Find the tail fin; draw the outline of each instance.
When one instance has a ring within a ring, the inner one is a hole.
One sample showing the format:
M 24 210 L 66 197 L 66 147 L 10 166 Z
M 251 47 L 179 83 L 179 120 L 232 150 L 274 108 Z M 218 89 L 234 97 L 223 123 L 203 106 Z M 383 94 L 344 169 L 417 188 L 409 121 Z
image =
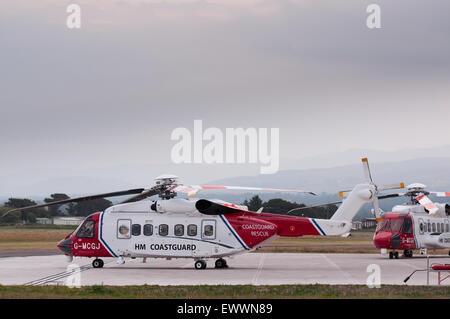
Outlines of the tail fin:
M 363 183 L 355 186 L 346 199 L 342 203 L 331 219 L 332 220 L 351 222 L 356 215 L 364 204 L 372 202 L 374 197 L 376 197 L 376 190 L 375 186 L 369 183 Z

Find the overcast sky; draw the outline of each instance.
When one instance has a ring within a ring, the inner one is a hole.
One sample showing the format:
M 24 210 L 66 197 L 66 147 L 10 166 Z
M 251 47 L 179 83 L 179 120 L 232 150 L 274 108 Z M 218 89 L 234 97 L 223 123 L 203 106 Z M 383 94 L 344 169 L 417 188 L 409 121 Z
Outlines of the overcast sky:
M 174 143 L 170 138 L 171 131 L 179 126 L 192 129 L 194 119 L 202 119 L 205 127 L 280 127 L 280 157 L 292 159 L 307 157 L 354 148 L 367 148 L 389 151 L 414 147 L 434 147 L 449 144 L 450 100 L 450 1 L 419 1 L 303 0 L 292 1 L 248 0 L 179 1 L 121 0 L 113 1 L 1 0 L 0 5 L 0 176 L 45 169 L 81 170 L 124 165 L 164 165 L 170 162 L 170 151 Z M 66 27 L 66 7 L 71 3 L 80 4 L 82 12 L 82 29 L 70 30 Z M 381 5 L 381 29 L 368 29 L 366 8 L 371 2 Z M 211 170 L 195 167 L 201 181 L 207 180 Z

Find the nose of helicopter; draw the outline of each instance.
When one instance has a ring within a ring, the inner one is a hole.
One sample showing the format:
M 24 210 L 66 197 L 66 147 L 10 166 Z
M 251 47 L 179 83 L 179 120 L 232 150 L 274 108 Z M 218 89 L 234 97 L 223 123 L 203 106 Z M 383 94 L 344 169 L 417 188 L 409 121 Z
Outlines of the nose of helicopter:
M 375 246 L 379 249 L 386 248 L 391 248 L 391 242 L 392 234 L 389 232 L 383 231 L 378 233 L 377 233 L 374 238 L 374 242 Z
M 69 237 L 67 237 L 59 242 L 57 246 L 65 255 L 72 255 L 71 245 L 72 239 Z

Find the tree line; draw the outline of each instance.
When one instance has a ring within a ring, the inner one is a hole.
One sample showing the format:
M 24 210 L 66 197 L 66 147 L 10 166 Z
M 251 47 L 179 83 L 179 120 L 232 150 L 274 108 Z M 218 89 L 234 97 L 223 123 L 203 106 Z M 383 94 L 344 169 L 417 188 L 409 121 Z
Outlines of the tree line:
M 35 223 L 37 218 L 50 218 L 63 215 L 68 216 L 87 216 L 95 212 L 102 211 L 113 204 L 108 200 L 100 198 L 92 200 L 66 204 L 32 209 L 25 211 L 19 211 L 9 214 L 0 220 L 0 222 L 9 224 L 22 222 Z M 10 209 L 19 208 L 35 205 L 39 204 L 31 199 L 23 198 L 9 198 L 7 202 L 5 202 L 3 207 L 0 207 L 0 215 L 2 215 Z M 42 200 L 47 203 L 63 200 L 71 198 L 67 194 L 61 193 L 55 193 Z

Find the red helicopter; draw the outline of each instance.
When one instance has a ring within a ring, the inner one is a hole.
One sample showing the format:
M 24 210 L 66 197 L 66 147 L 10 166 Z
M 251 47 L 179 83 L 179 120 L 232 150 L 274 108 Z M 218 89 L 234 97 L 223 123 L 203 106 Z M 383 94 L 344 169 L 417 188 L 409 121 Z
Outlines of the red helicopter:
M 450 205 L 445 203 L 434 203 L 429 199 L 427 195 L 432 194 L 439 197 L 450 197 L 450 192 L 442 192 L 426 191 L 426 186 L 419 183 L 415 183 L 407 186 L 407 193 L 393 194 L 389 197 L 406 196 L 411 199 L 408 203 L 401 205 L 397 205 L 392 208 L 392 212 L 385 213 L 381 211 L 375 212 L 378 222 L 373 241 L 377 248 L 389 250 L 389 259 L 398 259 L 399 255 L 398 251 L 403 251 L 403 257 L 412 257 L 414 249 L 420 249 L 422 254 L 426 254 L 428 249 L 450 249 Z

